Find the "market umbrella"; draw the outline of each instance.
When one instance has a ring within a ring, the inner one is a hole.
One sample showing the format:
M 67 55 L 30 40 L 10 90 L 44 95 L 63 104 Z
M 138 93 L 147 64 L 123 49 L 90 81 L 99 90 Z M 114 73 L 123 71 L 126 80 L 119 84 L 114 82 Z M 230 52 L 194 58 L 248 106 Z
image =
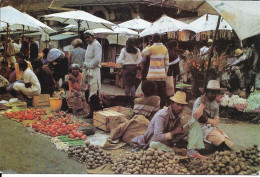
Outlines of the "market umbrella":
M 95 16 L 91 14 L 84 11 L 78 10 L 76 11 L 63 12 L 59 13 L 51 14 L 43 16 L 46 19 L 44 20 L 49 20 L 58 21 L 62 23 L 74 25 L 77 25 L 78 27 L 78 34 L 79 32 L 80 26 L 88 30 L 94 29 L 97 28 L 112 28 L 110 27 L 116 24 L 113 24 L 113 23 L 103 19 Z
M 216 30 L 216 25 L 218 20 L 218 16 L 216 15 L 204 14 L 206 15 L 204 15 L 192 22 L 188 24 L 189 29 L 191 29 L 197 33 L 208 31 L 212 31 Z M 219 25 L 219 30 L 232 30 L 232 27 L 222 18 Z
M 153 23 L 151 23 L 147 21 L 142 19 L 138 16 L 137 18 L 131 20 L 118 24 L 119 27 L 131 29 L 139 31 L 141 31 L 150 26 Z
M 260 5 L 260 1 L 211 1 L 207 0 L 207 3 L 211 5 L 231 26 L 235 31 L 239 38 L 241 40 L 260 34 L 260 11 L 259 9 Z
M 149 35 L 153 35 L 154 33 L 158 33 L 162 34 L 164 33 L 176 31 L 189 30 L 189 28 L 187 24 L 180 21 L 167 16 L 168 15 L 163 15 L 162 17 L 153 23 L 152 24 L 152 25 L 143 30 L 140 34 L 140 37 L 148 36 Z
M 0 8 L 0 21 L 1 21 L 0 25 L 0 29 L 3 30 L 8 30 L 8 28 L 16 29 L 26 31 L 41 31 L 47 33 L 55 32 L 55 31 L 43 23 L 27 14 L 23 13 L 12 7 L 8 6 Z

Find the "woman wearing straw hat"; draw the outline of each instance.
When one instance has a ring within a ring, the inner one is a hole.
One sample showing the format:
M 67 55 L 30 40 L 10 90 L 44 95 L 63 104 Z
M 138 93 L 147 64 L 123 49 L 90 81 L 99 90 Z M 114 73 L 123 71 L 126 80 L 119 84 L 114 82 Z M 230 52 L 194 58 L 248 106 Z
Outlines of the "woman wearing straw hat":
M 192 118 L 190 122 L 183 127 L 189 126 L 188 141 L 188 156 L 192 156 L 196 158 L 206 158 L 194 150 L 196 149 L 205 149 L 204 141 L 217 147 L 218 150 L 229 150 L 233 147 L 233 143 L 224 132 L 216 127 L 219 123 L 219 106 L 216 101 L 216 95 L 224 88 L 220 88 L 220 83 L 216 80 L 209 80 L 206 90 L 206 93 L 196 100 L 194 104 L 192 114 Z
M 183 111 L 186 104 L 187 106 L 186 97 L 186 92 L 177 91 L 175 95 L 170 98 L 171 102 L 171 106 L 160 110 L 155 114 L 151 121 L 145 134 L 144 135 L 140 135 L 132 139 L 133 144 L 133 148 L 140 149 L 152 148 L 159 149 L 165 151 L 170 151 L 178 153 L 182 155 L 186 155 L 187 151 L 186 149 L 180 149 L 173 146 L 180 143 L 183 138 L 187 136 L 187 132 L 183 128 L 180 120 L 181 118 L 181 114 Z

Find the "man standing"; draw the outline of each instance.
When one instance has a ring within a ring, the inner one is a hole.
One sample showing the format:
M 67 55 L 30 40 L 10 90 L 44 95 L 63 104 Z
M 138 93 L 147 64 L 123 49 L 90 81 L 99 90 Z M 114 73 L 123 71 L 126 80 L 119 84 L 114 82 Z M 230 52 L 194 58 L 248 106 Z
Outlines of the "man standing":
M 229 150 L 233 147 L 233 143 L 224 132 L 216 127 L 219 123 L 219 106 L 216 101 L 216 96 L 221 90 L 219 81 L 215 80 L 210 80 L 207 86 L 206 93 L 196 100 L 194 104 L 192 114 L 192 118 L 190 122 L 183 127 L 189 126 L 188 139 L 188 148 L 187 146 L 188 151 L 187 155 L 197 158 L 206 158 L 197 152 L 196 153 L 195 149 L 205 149 L 204 141 L 215 146 L 220 150 Z
M 95 39 L 94 35 L 94 31 L 90 30 L 87 30 L 84 35 L 85 42 L 89 43 L 88 44 L 85 55 L 85 60 L 83 64 L 83 68 L 85 69 L 85 74 L 83 74 L 84 79 L 88 84 L 88 89 L 85 94 L 86 99 L 87 101 L 90 105 L 90 113 L 88 117 L 91 118 L 93 117 L 93 112 L 98 110 L 100 109 L 99 92 L 99 91 L 101 87 L 100 64 L 102 55 L 102 48 L 99 42 Z
M 187 150 L 183 149 L 179 149 L 173 146 L 181 140 L 187 135 L 186 131 L 183 128 L 180 120 L 181 118 L 181 114 L 184 109 L 185 105 L 189 103 L 186 102 L 186 92 L 177 91 L 174 96 L 170 97 L 171 103 L 169 107 L 162 109 L 156 113 L 152 119 L 146 132 L 144 135 L 140 135 L 136 137 L 132 140 L 134 148 L 139 148 L 144 149 L 149 148 L 157 148 L 164 151 L 176 151 L 183 155 L 186 155 Z
M 156 82 L 158 95 L 159 96 L 161 100 L 160 107 L 161 108 L 166 105 L 167 100 L 166 91 L 166 79 L 168 70 L 169 56 L 167 48 L 160 42 L 161 36 L 160 38 L 160 34 L 156 33 L 153 36 L 153 40 L 154 44 L 150 47 L 147 48 L 142 51 L 142 55 L 145 56 L 150 56 L 150 63 L 148 73 L 146 78 L 149 80 Z
M 207 54 L 210 52 L 211 46 L 213 42 L 213 40 L 212 39 L 208 39 L 207 45 L 204 45 L 200 50 L 200 55 L 202 56 L 202 60 L 206 60 L 207 58 Z

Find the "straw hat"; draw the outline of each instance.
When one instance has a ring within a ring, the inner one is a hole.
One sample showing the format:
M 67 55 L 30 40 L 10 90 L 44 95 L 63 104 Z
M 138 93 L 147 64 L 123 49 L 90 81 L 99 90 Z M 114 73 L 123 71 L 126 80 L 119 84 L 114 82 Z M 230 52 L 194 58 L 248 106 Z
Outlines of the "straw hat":
M 226 89 L 224 88 L 220 88 L 220 82 L 217 80 L 210 80 L 207 85 L 207 88 L 205 89 L 210 90 L 216 90 L 221 91 Z M 201 93 L 203 90 L 203 88 L 200 88 Z
M 235 52 L 234 56 L 236 57 L 242 54 L 244 52 L 240 49 L 236 49 Z
M 208 39 L 208 43 L 213 43 L 213 40 L 212 39 Z
M 186 101 L 186 93 L 185 92 L 177 91 L 174 96 L 170 97 L 170 101 L 171 100 L 177 103 L 182 104 L 188 104 Z

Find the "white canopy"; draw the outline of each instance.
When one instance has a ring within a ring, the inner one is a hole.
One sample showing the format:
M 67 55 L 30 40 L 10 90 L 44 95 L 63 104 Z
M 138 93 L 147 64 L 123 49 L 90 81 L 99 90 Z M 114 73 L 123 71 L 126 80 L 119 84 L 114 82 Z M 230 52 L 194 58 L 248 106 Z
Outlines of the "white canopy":
M 119 27 L 131 29 L 139 31 L 143 30 L 151 25 L 153 23 L 151 23 L 147 21 L 142 19 L 138 16 L 137 18 L 131 20 L 118 24 Z
M 175 19 L 171 18 L 166 15 L 163 15 L 161 18 L 156 21 L 150 26 L 148 27 L 140 33 L 140 37 L 143 37 L 149 35 L 153 35 L 154 33 L 158 33 L 162 34 L 168 32 L 179 31 L 187 29 L 187 30 L 189 29 L 187 24 Z
M 24 30 L 29 31 L 43 31 L 47 33 L 55 32 L 54 30 L 49 27 L 38 20 L 34 18 L 27 14 L 23 13 L 12 7 L 8 6 L 6 7 L 4 7 L 0 8 L 0 19 L 1 23 L 0 24 L 0 28 L 1 30 L 5 30 L 7 28 L 7 24 L 9 24 L 10 28 L 13 29 L 23 29 L 23 25 L 24 26 Z
M 207 3 L 209 3 L 232 27 L 234 29 L 240 40 L 259 34 L 260 34 L 260 1 L 209 1 L 207 0 Z
M 132 30 L 127 28 L 117 27 L 118 26 L 113 26 L 112 28 L 114 32 L 114 34 L 125 35 L 131 35 L 138 36 L 138 32 Z
M 58 21 L 62 23 L 75 25 L 79 25 L 84 28 L 86 29 L 105 28 L 109 28 L 113 25 L 115 25 L 113 23 L 103 19 L 95 16 L 91 14 L 84 11 L 78 10 L 77 11 L 73 11 L 57 13 L 48 15 L 46 15 L 43 17 L 47 20 L 51 20 Z
M 189 29 L 190 29 L 196 32 L 196 33 L 203 32 L 207 31 L 216 30 L 217 23 L 218 19 L 218 16 L 216 15 L 205 14 L 196 20 L 192 22 L 188 25 Z M 220 30 L 232 30 L 232 27 L 222 18 L 220 22 L 219 29 Z

